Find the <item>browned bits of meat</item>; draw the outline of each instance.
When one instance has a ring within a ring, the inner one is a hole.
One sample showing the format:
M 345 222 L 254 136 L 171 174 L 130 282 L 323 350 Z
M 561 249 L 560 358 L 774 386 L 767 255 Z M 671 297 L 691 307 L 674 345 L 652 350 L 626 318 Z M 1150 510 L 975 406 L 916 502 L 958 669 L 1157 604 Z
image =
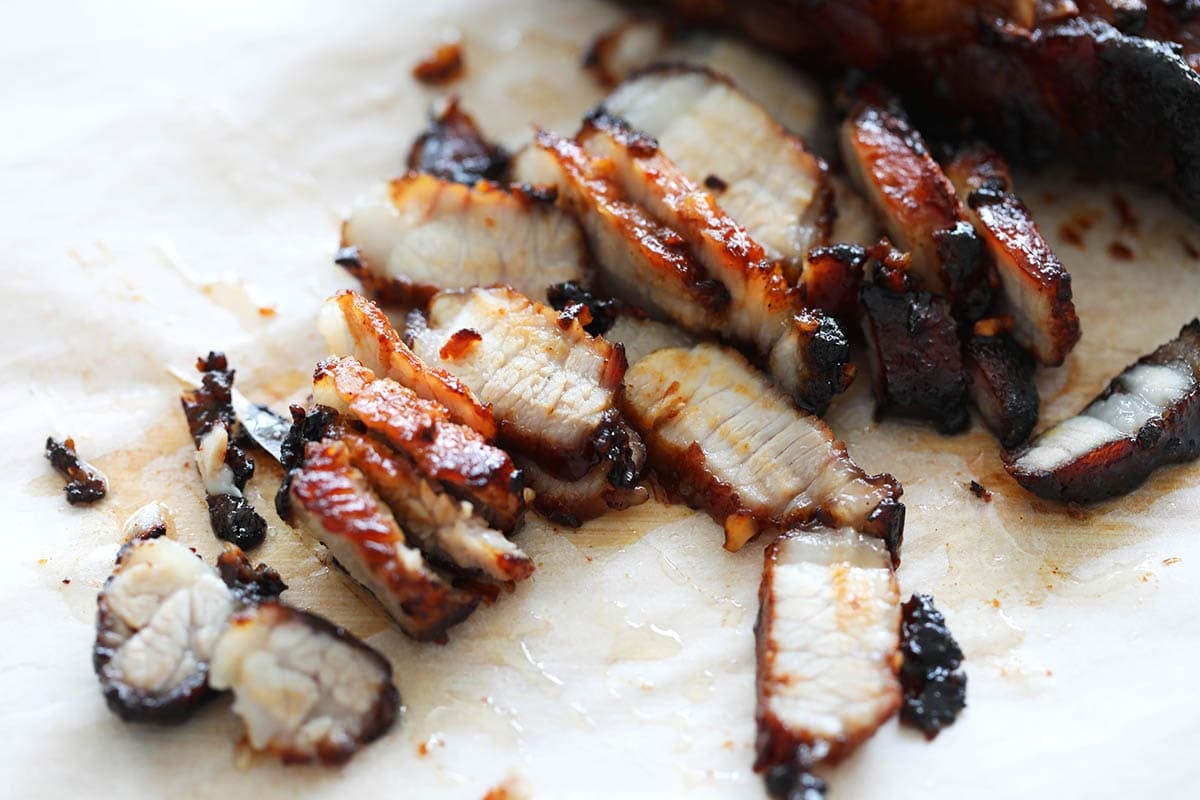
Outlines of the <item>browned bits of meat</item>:
M 971 493 L 984 502 L 990 502 L 992 498 L 992 493 L 981 484 L 975 480 L 971 480 L 968 485 L 968 488 Z
M 942 729 L 952 724 L 965 706 L 967 676 L 961 668 L 963 653 L 947 627 L 943 615 L 935 608 L 931 595 L 915 594 L 902 606 L 901 639 L 901 653 L 903 657 L 900 675 L 904 696 L 900 717 L 902 724 L 920 729 L 929 740 L 935 738 Z
M 442 85 L 460 78 L 465 67 L 461 42 L 455 41 L 441 44 L 427 57 L 418 62 L 412 70 L 413 77 L 420 82 L 430 85 Z
M 806 305 L 826 312 L 844 324 L 851 324 L 858 316 L 858 300 L 867 254 L 863 247 L 856 245 L 839 244 L 810 250 L 797 287 Z
M 971 335 L 964 349 L 964 359 L 969 381 L 969 389 L 971 400 L 980 413 L 986 426 L 1006 449 L 1012 449 L 1023 443 L 1033 431 L 1039 418 L 1040 399 L 1034 380 L 1034 364 L 1032 358 L 1014 342 L 1007 333 L 994 329 L 994 335 Z
M 798 759 L 796 764 L 781 764 L 771 768 L 764 775 L 764 782 L 769 796 L 777 800 L 823 800 L 826 796 L 827 786 L 824 780 L 811 772 L 811 766 L 801 763 L 802 759 Z
M 271 598 L 277 597 L 288 587 L 276 570 L 261 562 L 255 566 L 251 566 L 243 551 L 236 544 L 226 543 L 217 563 L 218 572 L 225 583 L 239 598 L 242 602 L 255 603 Z
M 60 442 L 48 436 L 45 446 L 45 454 L 53 468 L 68 479 L 65 489 L 67 501 L 72 505 L 93 503 L 106 495 L 108 487 L 107 477 L 93 466 L 78 457 L 73 440 L 69 437 Z
M 727 182 L 723 180 L 718 176 L 714 174 L 709 174 L 704 178 L 703 185 L 707 188 L 718 193 L 725 191 L 728 187 Z
M 568 281 L 547 287 L 547 300 L 554 309 L 564 312 L 573 307 L 580 306 L 587 308 L 590 321 L 584 324 L 584 329 L 593 336 L 603 335 L 612 327 L 619 312 L 619 301 L 599 297 L 585 289 L 576 281 Z
M 460 108 L 457 95 L 449 97 L 442 106 L 432 111 L 428 125 L 413 143 L 407 162 L 408 168 L 462 184 L 471 185 L 482 179 L 497 181 L 505 180 L 511 158 L 504 148 L 487 140 L 472 117 Z
M 1134 255 L 1133 249 L 1123 242 L 1119 241 L 1113 241 L 1108 245 L 1107 250 L 1109 256 L 1115 260 L 1124 261 L 1129 261 L 1133 259 Z

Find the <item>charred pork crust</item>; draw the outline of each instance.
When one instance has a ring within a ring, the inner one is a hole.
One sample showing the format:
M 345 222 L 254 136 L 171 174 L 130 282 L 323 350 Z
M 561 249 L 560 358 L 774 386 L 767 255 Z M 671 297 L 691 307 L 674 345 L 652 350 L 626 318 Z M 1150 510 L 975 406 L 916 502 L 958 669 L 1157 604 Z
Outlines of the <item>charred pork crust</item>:
M 470 186 L 481 180 L 505 182 L 511 158 L 504 148 L 486 140 L 472 116 L 461 109 L 459 96 L 453 94 L 437 107 L 431 109 L 429 123 L 414 142 L 408 156 L 407 165 L 409 169 Z
M 983 315 L 991 301 L 992 289 L 981 241 L 966 216 L 966 212 L 947 176 L 930 154 L 923 140 L 897 106 L 862 100 L 853 103 L 841 130 L 841 153 L 853 180 L 878 211 L 893 242 L 912 255 L 912 271 L 919 288 L 948 298 L 957 317 L 969 323 Z
M 811 772 L 811 766 L 799 760 L 795 763 L 777 765 L 767 770 L 764 775 L 764 784 L 769 796 L 777 800 L 824 800 L 827 792 L 827 785 L 825 781 Z
M 963 653 L 946 625 L 943 615 L 935 608 L 933 598 L 925 594 L 915 594 L 902 605 L 901 638 L 900 648 L 903 659 L 899 675 L 904 694 L 899 718 L 903 724 L 921 730 L 927 739 L 934 739 L 942 729 L 952 724 L 966 705 L 967 676 L 961 668 Z
M 325 437 L 328 430 L 337 418 L 337 412 L 329 407 L 318 405 L 308 412 L 300 405 L 291 405 L 290 410 L 293 420 L 293 424 L 281 447 L 281 464 L 285 475 L 275 497 L 275 505 L 277 513 L 282 520 L 291 524 L 293 520 L 289 491 L 292 478 L 296 470 L 303 466 L 306 447 L 309 442 L 319 441 Z
M 649 491 L 638 482 L 646 462 L 646 448 L 636 436 L 631 436 L 630 467 L 622 467 L 614 462 L 602 462 L 581 478 L 573 481 L 567 481 L 551 475 L 534 462 L 517 456 L 517 462 L 528 477 L 529 486 L 535 491 L 533 506 L 541 514 L 554 523 L 571 528 L 578 528 L 586 521 L 600 516 L 611 510 L 622 510 L 642 503 L 649 499 Z
M 586 308 L 590 321 L 583 325 L 584 329 L 593 336 L 603 335 L 611 328 L 619 312 L 619 303 L 615 299 L 598 297 L 575 281 L 568 281 L 547 287 L 547 300 L 554 309 L 574 315 L 579 314 L 568 310 L 578 306 Z
M 254 509 L 242 493 L 254 470 L 254 461 L 244 449 L 248 439 L 235 414 L 232 402 L 232 388 L 235 374 L 223 353 L 211 352 L 206 357 L 198 359 L 197 369 L 204 374 L 199 388 L 182 393 L 181 403 L 197 452 L 197 464 L 204 482 L 210 521 L 214 534 L 220 539 L 231 542 L 246 550 L 261 544 L 267 530 L 267 523 Z
M 72 505 L 92 503 L 106 496 L 108 485 L 106 476 L 96 468 L 79 457 L 76 451 L 73 439 L 68 436 L 62 443 L 48 436 L 45 446 L 45 454 L 54 469 L 68 479 L 64 489 L 68 503 Z
M 1042 498 L 1075 502 L 1098 501 L 1126 493 L 1140 485 L 1155 470 L 1166 465 L 1200 458 L 1200 320 L 1193 320 L 1182 328 L 1179 335 L 1126 369 L 1080 414 L 1050 428 L 1008 459 L 1006 469 L 1020 485 Z
M 945 434 L 961 432 L 967 425 L 967 383 L 957 325 L 948 302 L 926 291 L 917 289 L 908 274 L 908 256 L 893 250 L 885 241 L 872 250 L 872 262 L 867 266 L 868 280 L 861 289 L 862 321 L 878 414 L 893 414 L 931 421 Z
M 1071 277 L 1041 234 L 1028 209 L 1012 191 L 1007 165 L 999 155 L 985 146 L 975 145 L 958 150 L 947 166 L 947 170 L 992 258 L 1002 292 L 1000 309 L 1014 319 L 1013 337 L 1024 349 L 1031 351 L 1041 364 L 1059 366 L 1080 337 L 1079 323 L 1072 299 Z
M 995 335 L 983 335 L 977 322 L 975 333 L 968 339 L 964 348 L 964 360 L 969 382 L 970 397 L 988 429 L 994 434 L 1004 448 L 1013 449 L 1026 441 L 1036 426 L 1039 414 L 1039 396 L 1034 380 L 1034 360 L 1013 341 L 1006 332 L 997 331 Z
M 400 697 L 393 683 L 391 664 L 380 654 L 345 629 L 325 619 L 269 599 L 235 613 L 214 654 L 212 677 L 215 686 L 234 691 L 233 711 L 244 719 L 251 747 L 267 751 L 289 765 L 316 762 L 337 766 L 349 760 L 361 747 L 381 737 L 391 728 L 400 713 Z
M 806 259 L 797 286 L 803 302 L 806 306 L 821 310 L 847 326 L 858 318 L 858 301 L 863 272 L 868 256 L 865 247 L 849 244 L 838 244 L 811 249 Z
M 238 599 L 243 603 L 251 604 L 278 597 L 287 587 L 278 572 L 273 568 L 261 562 L 255 566 L 251 565 L 245 554 L 237 545 L 226 543 L 217 561 L 217 568 L 221 578 Z

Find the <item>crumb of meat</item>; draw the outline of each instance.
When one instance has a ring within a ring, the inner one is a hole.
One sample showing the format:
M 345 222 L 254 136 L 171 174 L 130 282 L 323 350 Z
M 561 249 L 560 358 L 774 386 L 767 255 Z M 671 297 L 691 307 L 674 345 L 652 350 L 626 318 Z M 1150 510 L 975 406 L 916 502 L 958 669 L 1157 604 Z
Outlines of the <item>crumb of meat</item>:
M 934 739 L 943 728 L 952 724 L 965 706 L 967 678 L 961 667 L 963 656 L 961 649 L 947 628 L 944 617 L 934 606 L 932 596 L 915 593 L 902 607 L 901 636 L 901 652 L 903 659 L 900 675 L 904 696 L 900 717 L 902 724 L 917 728 L 929 739 Z
M 49 436 L 45 445 L 45 454 L 53 468 L 68 479 L 65 489 L 67 501 L 72 505 L 92 503 L 104 497 L 107 492 L 107 480 L 101 472 L 78 456 L 73 439 L 69 437 L 60 442 Z
M 981 484 L 975 480 L 971 480 L 968 484 L 968 488 L 971 493 L 984 502 L 990 502 L 992 498 L 992 493 Z
M 413 67 L 412 74 L 416 80 L 429 85 L 443 85 L 461 77 L 464 67 L 464 62 L 461 42 L 455 41 L 441 44 L 431 54 L 420 61 Z

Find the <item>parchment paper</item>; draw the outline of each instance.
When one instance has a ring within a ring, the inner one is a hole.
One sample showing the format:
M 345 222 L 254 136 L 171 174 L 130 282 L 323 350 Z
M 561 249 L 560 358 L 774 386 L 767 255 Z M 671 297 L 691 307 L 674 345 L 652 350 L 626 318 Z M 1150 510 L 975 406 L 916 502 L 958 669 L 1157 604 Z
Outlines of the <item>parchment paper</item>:
M 753 772 L 753 624 L 763 542 L 726 554 L 717 524 L 685 509 L 651 503 L 568 532 L 531 519 L 519 541 L 539 562 L 534 578 L 452 632 L 448 646 L 413 645 L 348 580 L 317 559 L 317 547 L 272 517 L 268 542 L 252 555 L 275 565 L 291 586 L 286 598 L 352 628 L 391 658 L 407 710 L 401 725 L 343 769 L 285 768 L 235 747 L 241 725 L 219 700 L 182 728 L 156 729 L 125 725 L 105 709 L 90 662 L 95 594 L 110 570 L 124 516 L 144 502 L 161 499 L 175 511 L 180 538 L 211 558 L 215 552 L 174 383 L 163 369 L 215 348 L 228 350 L 244 392 L 279 408 L 303 393 L 321 344 L 312 322 L 320 299 L 351 281 L 330 263 L 342 210 L 367 183 L 396 173 L 433 93 L 413 83 L 408 70 L 450 28 L 464 36 L 469 71 L 457 89 L 488 131 L 516 146 L 534 121 L 567 132 L 600 92 L 577 66 L 584 41 L 619 14 L 605 4 L 515 0 L 499 3 L 10 4 L 2 31 L 4 233 L 1 463 L 5 556 L 0 566 L 0 794 L 12 797 L 478 797 L 503 784 L 513 797 L 762 797 L 761 781 Z M 967 653 L 969 710 L 932 745 L 891 723 L 830 777 L 834 798 L 1193 796 L 1199 772 L 1200 695 L 1194 675 L 1200 643 L 1200 466 L 1163 471 L 1136 494 L 1075 515 L 1032 502 L 1002 473 L 995 441 L 979 430 L 949 439 L 901 422 L 874 423 L 864 380 L 828 416 L 864 468 L 893 471 L 904 482 L 909 513 L 901 578 L 904 591 L 933 591 Z M 1156 196 L 1122 187 L 1140 221 L 1138 234 L 1120 229 L 1107 187 L 1062 176 L 1019 176 L 1019 185 L 1072 272 L 1085 337 L 1064 368 L 1042 374 L 1044 424 L 1074 413 L 1114 374 L 1200 312 L 1200 265 L 1180 239 L 1200 246 L 1200 231 Z M 92 509 L 70 509 L 40 450 L 46 434 L 69 435 L 112 479 L 111 496 Z M 278 474 L 261 459 L 249 496 L 268 515 Z M 1092 221 L 1081 250 L 1058 235 L 1067 219 Z M 1109 257 L 1107 246 L 1119 238 L 1136 252 L 1132 262 Z M 974 477 L 995 494 L 984 504 L 964 488 Z

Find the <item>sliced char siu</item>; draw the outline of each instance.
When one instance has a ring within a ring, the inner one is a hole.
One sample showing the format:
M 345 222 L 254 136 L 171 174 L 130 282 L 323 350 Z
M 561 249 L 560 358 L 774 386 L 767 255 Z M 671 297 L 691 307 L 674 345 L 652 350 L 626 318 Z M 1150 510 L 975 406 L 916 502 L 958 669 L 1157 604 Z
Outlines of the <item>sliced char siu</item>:
M 431 110 L 429 123 L 414 142 L 408 156 L 407 165 L 409 170 L 429 174 L 439 178 L 470 186 L 481 180 L 500 182 L 506 180 L 510 157 L 503 147 L 490 142 L 484 137 L 472 116 L 461 109 L 459 96 L 453 94 Z
M 730 304 L 717 326 L 706 329 L 756 352 L 772 376 L 802 407 L 820 413 L 834 396 L 844 390 L 853 376 L 853 367 L 848 364 L 849 347 L 841 328 L 831 317 L 803 306 L 796 291 L 789 285 L 778 264 L 772 263 L 761 246 L 739 225 L 724 212 L 712 194 L 701 189 L 675 165 L 652 138 L 629 127 L 624 121 L 602 113 L 589 116 L 579 140 L 593 157 L 611 163 L 613 179 L 629 197 L 685 237 L 698 263 L 729 292 Z
M 1079 324 L 1072 298 L 1071 277 L 1041 234 L 1028 209 L 1012 191 L 1007 166 L 999 155 L 985 146 L 979 145 L 960 150 L 947 166 L 947 172 L 964 203 L 994 263 L 1002 292 L 999 311 L 1014 318 L 1013 339 L 1036 357 L 1039 363 L 1050 366 L 1059 366 L 1081 336 Z
M 1081 413 L 1046 430 L 1008 460 L 1007 469 L 1017 482 L 1032 493 L 1047 499 L 1079 502 L 1098 501 L 1126 493 L 1140 485 L 1153 471 L 1168 464 L 1191 460 L 1200 456 L 1200 319 L 1183 326 L 1179 335 L 1126 369 Z
M 768 783 L 797 782 L 796 778 L 818 764 L 837 762 L 847 757 L 898 710 L 902 698 L 898 679 L 900 620 L 899 591 L 887 550 L 879 541 L 848 530 L 817 529 L 786 533 L 766 548 L 757 625 L 757 714 L 758 732 L 756 770 L 768 772 Z
M 1026 441 L 1036 426 L 1039 416 L 1039 394 L 1033 379 L 1035 366 L 1032 358 L 1014 342 L 1003 325 L 990 319 L 977 322 L 964 347 L 964 363 L 968 378 L 969 397 L 988 428 L 1006 449 L 1013 449 Z
M 865 283 L 861 289 L 862 323 L 878 415 L 893 414 L 932 421 L 944 434 L 964 431 L 969 420 L 966 407 L 967 385 L 956 321 L 947 301 L 915 286 L 910 276 L 908 255 L 897 252 L 884 241 L 872 250 Z
M 576 221 L 543 195 L 527 187 L 504 187 L 487 181 L 467 186 L 430 175 L 412 173 L 377 187 L 356 202 L 342 229 L 342 248 L 336 260 L 384 302 L 410 307 L 423 305 L 438 290 L 503 283 L 540 297 L 546 286 L 568 280 L 580 280 L 584 276 L 588 257 L 587 248 Z
M 690 349 L 663 349 L 641 359 L 626 375 L 625 407 L 628 420 L 644 436 L 650 464 L 662 485 L 692 506 L 706 511 L 725 527 L 727 549 L 736 550 L 760 531 L 819 525 L 850 528 L 880 538 L 897 558 L 905 513 L 899 483 L 888 474 L 869 476 L 850 459 L 845 446 L 820 419 L 797 410 L 782 392 L 737 353 L 713 344 L 700 344 Z

